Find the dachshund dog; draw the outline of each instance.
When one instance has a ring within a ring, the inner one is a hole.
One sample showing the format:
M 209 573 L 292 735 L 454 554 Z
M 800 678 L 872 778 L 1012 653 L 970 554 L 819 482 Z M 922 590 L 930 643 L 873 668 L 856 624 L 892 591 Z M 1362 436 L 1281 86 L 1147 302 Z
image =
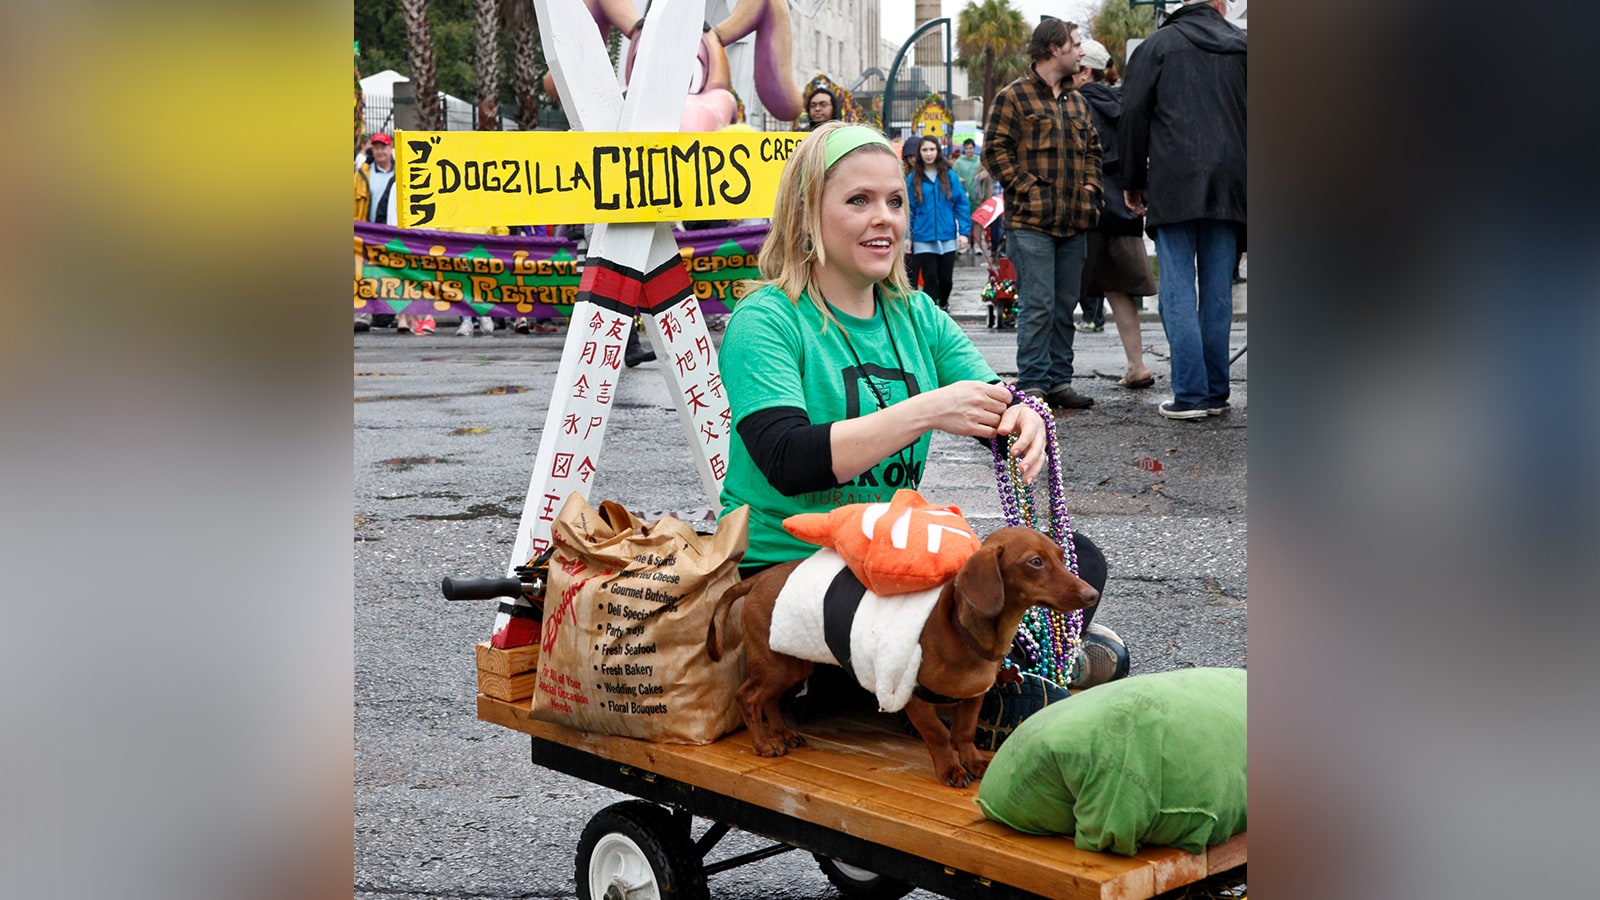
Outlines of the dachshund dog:
M 1042 533 L 1030 528 L 1008 527 L 993 532 L 950 581 L 942 586 L 917 640 L 921 652 L 914 689 L 904 708 L 929 750 L 937 778 L 954 787 L 963 787 L 983 775 L 989 763 L 974 744 L 982 697 L 994 683 L 1026 610 L 1038 604 L 1066 613 L 1096 604 L 1100 592 L 1074 575 L 1065 564 L 1063 550 Z M 731 587 L 719 600 L 708 628 L 707 650 L 714 662 L 742 642 L 747 648 L 748 676 L 736 694 L 757 755 L 772 757 L 804 745 L 804 738 L 785 724 L 777 701 L 788 689 L 813 673 L 814 662 L 771 649 L 773 611 L 782 588 L 803 560 L 771 567 Z M 953 735 L 940 719 L 935 707 L 952 706 Z M 729 615 L 743 601 L 736 622 L 729 623 Z

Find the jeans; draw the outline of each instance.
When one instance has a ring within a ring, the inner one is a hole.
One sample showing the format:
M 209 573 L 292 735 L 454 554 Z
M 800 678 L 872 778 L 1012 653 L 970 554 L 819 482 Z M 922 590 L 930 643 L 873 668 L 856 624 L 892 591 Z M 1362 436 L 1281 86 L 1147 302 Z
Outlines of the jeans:
M 1172 382 L 1175 402 L 1210 408 L 1222 405 L 1229 398 L 1229 342 L 1232 312 L 1232 274 L 1235 257 L 1236 233 L 1233 222 L 1199 219 L 1154 227 L 1154 240 L 1160 265 L 1159 294 L 1160 316 L 1170 349 Z
M 1083 266 L 1086 258 L 1086 235 L 1082 233 L 1062 238 L 1014 227 L 1007 233 L 1008 255 L 1016 269 L 1020 309 L 1017 315 L 1017 388 L 1039 389 L 1049 393 L 1071 386 L 1074 330 L 1072 316 L 1079 299 Z

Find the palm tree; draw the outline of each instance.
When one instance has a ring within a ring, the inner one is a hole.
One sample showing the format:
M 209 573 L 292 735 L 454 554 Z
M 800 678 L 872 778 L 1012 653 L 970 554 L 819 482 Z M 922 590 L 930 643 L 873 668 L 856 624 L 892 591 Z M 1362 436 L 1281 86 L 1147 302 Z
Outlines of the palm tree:
M 406 28 L 409 61 L 422 130 L 443 130 L 444 123 L 439 101 L 433 45 L 428 19 L 428 0 L 400 0 Z
M 1149 5 L 1131 6 L 1127 0 L 1104 0 L 1091 20 L 1090 29 L 1093 37 L 1105 46 L 1121 72 L 1126 70 L 1125 50 L 1128 39 L 1148 37 L 1156 28 L 1154 7 Z
M 499 130 L 499 116 L 498 112 L 500 61 L 498 38 L 499 0 L 475 0 L 475 33 L 477 130 Z
M 1031 32 L 1021 12 L 1012 6 L 1008 0 L 984 0 L 981 4 L 974 0 L 960 11 L 957 33 L 958 61 L 966 70 L 970 79 L 982 82 L 984 110 L 989 109 L 995 95 L 1002 85 L 1026 66 L 1024 51 Z
M 521 130 L 534 130 L 538 124 L 538 107 L 537 92 L 542 84 L 539 69 L 539 47 L 536 17 L 531 0 L 502 0 L 502 24 L 511 33 L 513 41 L 513 71 L 514 87 L 518 108 L 517 119 Z

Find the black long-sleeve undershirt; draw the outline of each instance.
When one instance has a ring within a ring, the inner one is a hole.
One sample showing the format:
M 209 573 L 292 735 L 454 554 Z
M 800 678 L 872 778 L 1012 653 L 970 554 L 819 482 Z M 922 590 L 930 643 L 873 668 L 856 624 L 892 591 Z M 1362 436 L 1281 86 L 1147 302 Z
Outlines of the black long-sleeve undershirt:
M 774 407 L 750 413 L 739 422 L 737 429 L 754 463 L 772 486 L 787 497 L 840 486 L 832 470 L 831 423 L 813 424 L 804 410 L 794 407 Z

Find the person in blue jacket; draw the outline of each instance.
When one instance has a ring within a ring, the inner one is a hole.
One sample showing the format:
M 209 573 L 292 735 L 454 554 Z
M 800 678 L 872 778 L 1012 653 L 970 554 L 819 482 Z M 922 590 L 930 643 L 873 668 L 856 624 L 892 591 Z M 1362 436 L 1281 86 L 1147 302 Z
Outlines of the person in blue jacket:
M 906 180 L 910 212 L 910 225 L 907 239 L 910 243 L 910 278 L 914 286 L 919 273 L 924 291 L 943 309 L 947 310 L 957 250 L 966 249 L 971 226 L 971 213 L 967 193 L 941 149 L 937 138 L 925 134 L 918 143 L 916 156 Z

